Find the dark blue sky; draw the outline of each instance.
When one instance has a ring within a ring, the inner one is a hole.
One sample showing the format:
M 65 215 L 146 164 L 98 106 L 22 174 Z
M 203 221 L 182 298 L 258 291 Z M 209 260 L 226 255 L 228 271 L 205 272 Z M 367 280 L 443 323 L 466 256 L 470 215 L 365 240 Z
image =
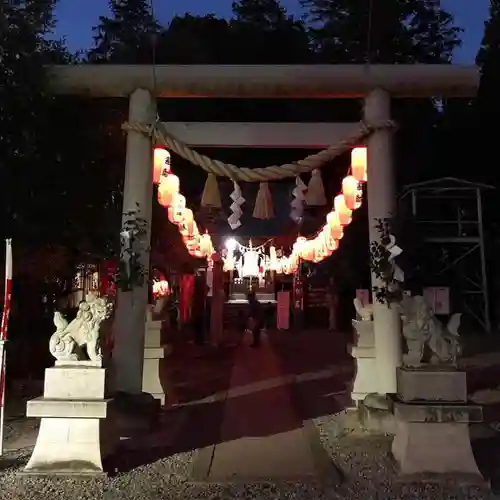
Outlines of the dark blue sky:
M 87 48 L 92 42 L 92 28 L 98 21 L 98 16 L 107 13 L 108 0 L 60 0 L 56 13 L 58 22 L 57 35 L 66 37 L 69 47 L 74 50 Z M 442 0 L 444 6 L 454 14 L 457 22 L 465 31 L 463 37 L 465 45 L 456 53 L 455 61 L 469 63 L 473 61 L 483 34 L 483 24 L 487 17 L 489 0 Z M 158 18 L 165 23 L 176 14 L 183 14 L 187 12 L 194 14 L 214 13 L 221 16 L 229 16 L 231 12 L 231 6 L 232 0 L 154 0 L 155 11 Z M 282 4 L 288 8 L 290 12 L 299 12 L 298 0 L 282 0 Z

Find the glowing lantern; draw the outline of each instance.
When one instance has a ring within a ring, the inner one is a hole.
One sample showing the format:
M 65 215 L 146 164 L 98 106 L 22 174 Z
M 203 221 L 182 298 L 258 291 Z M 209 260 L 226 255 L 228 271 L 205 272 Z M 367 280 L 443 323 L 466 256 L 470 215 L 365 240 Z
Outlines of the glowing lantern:
M 158 202 L 161 206 L 168 207 L 171 201 L 171 195 L 168 191 L 166 184 L 162 183 L 159 184 L 157 196 Z
M 322 261 L 323 260 L 329 255 L 323 245 L 318 245 L 315 249 L 313 258 L 313 262 L 317 263 Z
M 242 277 L 259 277 L 259 253 L 252 248 L 251 241 L 249 249 L 244 251 L 243 258 L 243 265 L 241 273 Z
M 175 195 L 179 193 L 179 178 L 173 174 L 169 174 L 161 177 L 158 189 L 158 200 L 161 205 L 166 207 L 170 206 Z
M 196 258 L 202 258 L 203 256 L 203 255 L 200 249 L 195 247 L 188 249 L 188 253 L 192 256 Z
M 207 256 L 211 256 L 213 252 L 213 246 L 211 238 L 209 234 L 207 233 L 206 233 L 200 236 L 200 249 L 203 255 Z
M 270 246 L 270 259 L 272 260 L 276 260 L 277 258 L 276 248 L 274 246 Z
M 228 254 L 226 258 L 224 259 L 223 268 L 224 271 L 233 271 L 234 269 L 234 261 L 233 256 L 232 254 Z
M 283 258 L 281 263 L 282 265 L 282 272 L 287 275 L 292 273 L 292 268 L 290 260 L 286 258 Z
M 320 243 L 324 248 L 328 257 L 332 252 L 338 248 L 338 244 L 337 239 L 333 237 L 332 232 L 330 227 L 327 223 L 322 229 L 318 237 Z M 342 232 L 341 228 L 340 230 L 341 234 Z
M 298 237 L 292 248 L 292 255 L 299 256 L 301 256 L 301 253 L 304 247 L 308 242 L 306 238 L 304 237 Z
M 193 213 L 191 209 L 187 208 L 183 210 L 183 223 L 185 227 L 187 234 L 191 236 L 195 233 L 195 228 L 196 222 L 195 224 Z
M 159 184 L 162 176 L 168 176 L 170 172 L 170 153 L 162 147 L 158 146 L 154 148 L 153 159 L 153 184 Z
M 314 243 L 311 241 L 307 241 L 302 248 L 300 256 L 305 260 L 308 261 L 312 261 L 314 258 Z
M 329 237 L 325 238 L 325 244 L 326 248 L 330 254 L 338 248 L 339 244 L 338 245 L 338 240 L 332 237 Z
M 335 210 L 338 214 L 340 223 L 343 227 L 351 223 L 352 212 L 346 205 L 345 200 L 343 195 L 337 195 L 334 199 L 334 204 Z
M 341 239 L 343 235 L 342 224 L 341 226 L 339 215 L 337 211 L 331 211 L 327 216 L 327 223 L 330 229 L 331 233 L 331 237 L 336 240 Z
M 199 239 L 197 238 L 187 236 L 183 236 L 183 241 L 189 254 L 193 256 L 197 256 L 196 254 L 200 252 L 200 248 Z
M 176 224 L 180 224 L 183 220 L 184 215 L 184 211 L 186 207 L 186 201 L 184 196 L 176 192 L 173 197 L 170 205 L 168 211 L 168 215 L 169 221 Z
M 348 176 L 343 179 L 342 184 L 342 191 L 344 198 L 346 207 L 351 210 L 355 209 L 356 205 L 356 201 L 358 192 L 358 182 L 354 176 Z
M 276 268 L 277 269 L 275 269 L 278 274 L 281 274 L 283 271 L 281 258 L 277 260 Z
M 154 281 L 153 284 L 153 294 L 155 298 L 164 297 L 168 295 L 170 290 L 169 289 L 169 285 L 168 281 L 164 280 L 159 280 L 161 281 Z
M 359 182 L 367 182 L 367 147 L 357 147 L 352 150 L 351 155 L 351 168 L 352 176 Z
M 277 256 L 276 249 L 274 246 L 270 246 L 269 253 L 270 259 L 270 263 L 269 267 L 271 271 L 276 271 L 278 267 L 278 261 Z

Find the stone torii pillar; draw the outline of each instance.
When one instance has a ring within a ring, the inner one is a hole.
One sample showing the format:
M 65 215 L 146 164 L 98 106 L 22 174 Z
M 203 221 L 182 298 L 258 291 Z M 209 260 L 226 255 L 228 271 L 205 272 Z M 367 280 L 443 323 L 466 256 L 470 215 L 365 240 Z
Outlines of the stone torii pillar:
M 395 173 L 394 169 L 392 131 L 385 129 L 374 132 L 367 141 L 368 171 L 367 193 L 370 243 L 381 239 L 376 227 L 377 219 L 389 218 L 395 214 L 397 199 Z M 377 373 L 376 374 L 379 394 L 397 393 L 396 374 L 396 368 L 401 365 L 402 347 L 400 317 L 396 307 L 391 308 L 379 302 L 373 296 L 373 316 Z M 391 95 L 383 89 L 374 89 L 365 99 L 364 117 L 367 123 L 380 123 L 391 119 Z M 372 273 L 372 287 L 381 285 Z
M 140 394 L 142 390 L 142 382 L 146 320 L 149 290 L 148 284 L 150 259 L 149 249 L 150 245 L 152 214 L 153 181 L 152 172 L 152 144 L 150 138 L 138 132 L 129 131 L 127 137 L 123 208 L 123 213 L 138 209 L 137 216 L 147 221 L 147 234 L 141 243 L 140 262 L 147 273 L 143 286 L 134 286 L 131 292 L 118 291 L 117 305 L 113 327 L 114 344 L 112 357 L 113 379 L 113 390 L 130 394 Z M 156 117 L 156 101 L 149 91 L 144 89 L 137 89 L 130 95 L 129 110 L 129 122 L 153 124 Z M 123 216 L 122 223 L 129 217 Z

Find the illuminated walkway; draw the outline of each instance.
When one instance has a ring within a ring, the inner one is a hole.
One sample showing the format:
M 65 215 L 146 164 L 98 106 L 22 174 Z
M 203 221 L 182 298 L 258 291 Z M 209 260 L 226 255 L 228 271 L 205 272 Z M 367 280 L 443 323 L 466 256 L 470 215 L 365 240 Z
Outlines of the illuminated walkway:
M 279 346 L 264 338 L 261 348 L 251 349 L 244 341 L 236 351 L 228 392 L 217 395 L 224 403 L 224 407 L 218 442 L 198 450 L 193 469 L 193 479 L 213 482 L 240 481 L 252 482 L 269 479 L 283 479 L 328 478 L 333 481 L 339 474 L 321 445 L 316 428 L 304 412 L 304 402 L 301 392 L 313 392 L 308 389 L 300 388 L 301 384 L 322 384 L 332 390 L 331 378 L 334 374 L 338 379 L 339 370 L 328 369 L 308 374 L 298 374 L 290 373 L 286 364 L 279 354 Z M 329 404 L 339 405 L 334 392 L 326 391 L 315 396 L 330 399 Z

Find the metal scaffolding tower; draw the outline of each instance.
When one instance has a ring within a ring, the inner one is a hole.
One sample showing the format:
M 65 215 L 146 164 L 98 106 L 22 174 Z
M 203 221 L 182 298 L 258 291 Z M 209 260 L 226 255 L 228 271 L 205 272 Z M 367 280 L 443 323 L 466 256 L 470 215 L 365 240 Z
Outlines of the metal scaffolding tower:
M 482 191 L 493 189 L 491 186 L 448 177 L 405 186 L 401 199 L 406 212 L 410 211 L 429 252 L 425 272 L 434 283 L 426 283 L 427 286 L 446 286 L 450 288 L 451 301 L 454 310 L 470 314 L 487 332 L 491 331 L 490 309 L 487 280 L 482 207 Z

